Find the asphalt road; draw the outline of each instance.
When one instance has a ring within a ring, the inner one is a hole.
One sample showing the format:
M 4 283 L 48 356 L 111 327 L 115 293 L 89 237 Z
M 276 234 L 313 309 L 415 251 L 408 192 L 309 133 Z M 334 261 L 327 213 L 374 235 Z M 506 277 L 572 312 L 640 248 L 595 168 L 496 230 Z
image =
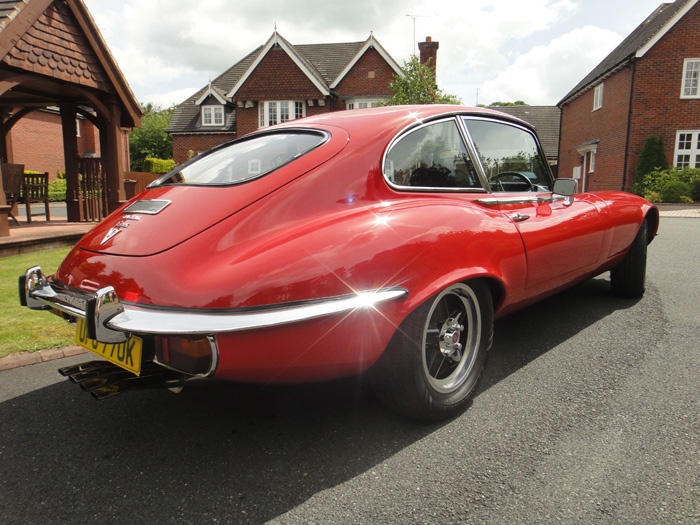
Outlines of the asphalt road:
M 593 280 L 498 322 L 487 377 L 471 408 L 455 420 L 438 425 L 422 425 L 403 420 L 383 408 L 357 381 L 295 387 L 249 387 L 201 381 L 178 395 L 163 391 L 132 392 L 98 403 L 56 374 L 57 361 L 0 373 L 0 523 L 258 523 L 270 520 L 275 523 L 700 523 L 700 332 L 698 300 L 700 296 L 700 220 L 663 218 L 659 236 L 650 247 L 647 294 L 639 302 L 611 298 L 606 277 Z M 85 360 L 83 355 L 58 364 Z

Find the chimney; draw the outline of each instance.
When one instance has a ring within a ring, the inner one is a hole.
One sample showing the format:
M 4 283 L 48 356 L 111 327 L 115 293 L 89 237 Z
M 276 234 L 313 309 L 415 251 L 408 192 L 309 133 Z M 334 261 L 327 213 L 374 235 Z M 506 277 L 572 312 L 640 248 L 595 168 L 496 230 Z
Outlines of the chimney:
M 427 36 L 425 42 L 419 42 L 418 46 L 420 54 L 420 64 L 424 64 L 430 60 L 430 66 L 433 70 L 433 73 L 436 73 L 437 51 L 439 47 L 439 42 L 433 42 L 431 36 Z

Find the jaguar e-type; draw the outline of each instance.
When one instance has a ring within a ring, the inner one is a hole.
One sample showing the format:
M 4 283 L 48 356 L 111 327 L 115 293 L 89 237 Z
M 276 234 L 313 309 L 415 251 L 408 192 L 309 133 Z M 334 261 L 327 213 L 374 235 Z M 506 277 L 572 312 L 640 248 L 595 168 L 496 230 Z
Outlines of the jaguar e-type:
M 477 389 L 493 337 L 494 319 L 608 270 L 613 294 L 639 298 L 644 292 L 647 245 L 655 236 L 659 220 L 657 209 L 642 198 L 620 191 L 578 192 L 576 179 L 554 179 L 533 128 L 519 119 L 486 109 L 428 104 L 328 113 L 267 128 L 207 151 L 165 175 L 98 224 L 71 251 L 53 276 L 34 266 L 20 277 L 20 301 L 29 308 L 50 310 L 77 324 L 76 341 L 103 358 L 61 371 L 99 399 L 133 388 L 156 386 L 178 388 L 190 378 L 210 377 L 241 382 L 272 383 L 312 382 L 366 373 L 380 398 L 396 410 L 413 418 L 436 419 L 452 416 L 464 408 Z

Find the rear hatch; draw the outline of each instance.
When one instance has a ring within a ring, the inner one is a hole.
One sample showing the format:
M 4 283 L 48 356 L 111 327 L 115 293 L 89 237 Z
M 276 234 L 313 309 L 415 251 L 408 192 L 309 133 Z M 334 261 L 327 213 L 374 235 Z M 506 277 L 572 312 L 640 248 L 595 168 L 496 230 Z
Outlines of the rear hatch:
M 161 252 L 181 243 L 234 214 L 332 158 L 344 148 L 348 140 L 347 132 L 339 128 L 324 127 L 323 143 L 302 154 L 292 155 L 277 167 L 274 163 L 279 157 L 274 157 L 272 165 L 258 158 L 253 159 L 238 152 L 237 164 L 246 167 L 244 179 L 233 184 L 220 182 L 207 175 L 192 183 L 185 178 L 185 182 L 174 182 L 186 175 L 189 166 L 206 165 L 206 156 L 185 165 L 171 174 L 172 183 L 147 189 L 101 222 L 79 242 L 79 247 L 93 252 L 127 256 L 147 256 Z M 225 166 L 226 175 L 235 177 L 238 166 Z M 220 163 L 211 169 L 219 173 L 224 173 Z M 265 173 L 267 165 L 274 166 Z M 260 152 L 256 152 L 255 157 L 261 157 Z

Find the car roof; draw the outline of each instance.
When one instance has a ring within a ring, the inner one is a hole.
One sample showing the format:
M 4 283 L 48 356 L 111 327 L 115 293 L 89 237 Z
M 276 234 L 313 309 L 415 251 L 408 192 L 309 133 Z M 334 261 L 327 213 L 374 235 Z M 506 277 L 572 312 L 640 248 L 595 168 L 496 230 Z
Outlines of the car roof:
M 374 130 L 381 129 L 387 131 L 391 129 L 401 130 L 437 118 L 460 115 L 496 117 L 501 120 L 509 121 L 533 129 L 532 125 L 514 116 L 488 108 L 441 104 L 428 104 L 424 105 L 411 105 L 389 106 L 331 112 L 292 121 L 272 128 L 307 127 L 312 128 L 316 127 L 335 126 L 344 128 L 350 132 L 367 133 L 367 130 Z

